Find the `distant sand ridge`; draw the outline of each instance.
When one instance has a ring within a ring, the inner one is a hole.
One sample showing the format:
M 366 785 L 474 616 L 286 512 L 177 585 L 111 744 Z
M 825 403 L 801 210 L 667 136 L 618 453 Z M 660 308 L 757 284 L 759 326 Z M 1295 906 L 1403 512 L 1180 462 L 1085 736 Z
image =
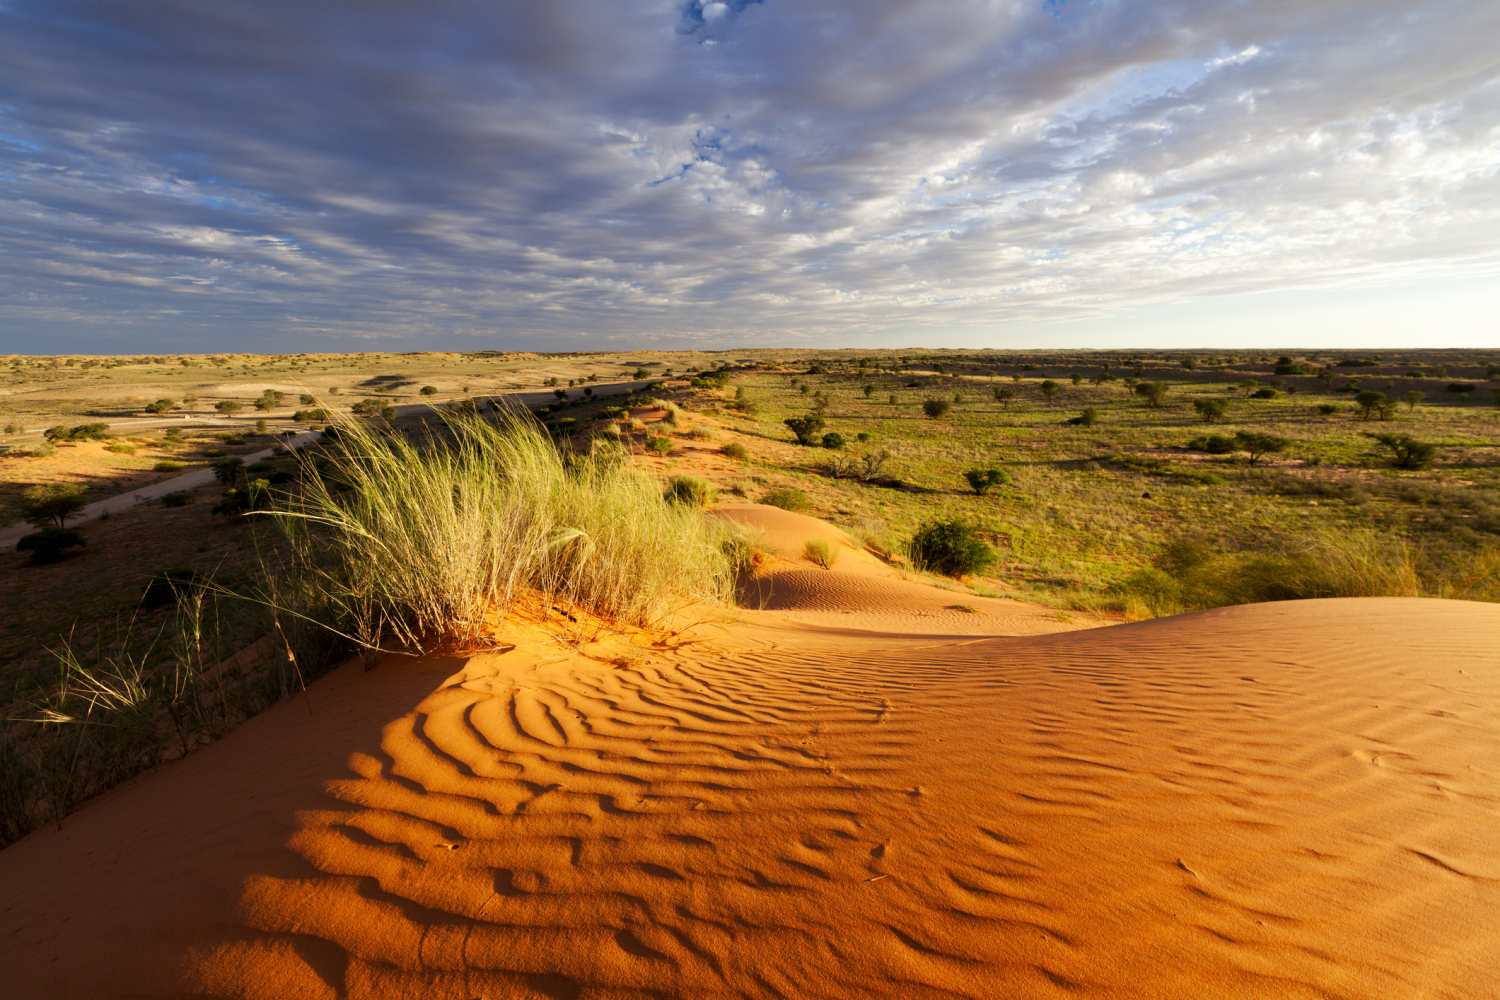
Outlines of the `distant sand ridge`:
M 849 546 L 831 571 L 790 565 L 811 519 L 744 508 L 727 515 L 759 523 L 775 553 L 766 611 L 714 612 L 672 644 L 610 639 L 576 650 L 529 626 L 512 626 L 513 651 L 342 670 L 203 751 L 106 795 L 63 824 L 0 852 L 0 950 L 9 996 L 442 997 L 841 996 L 1474 997 L 1493 995 L 1500 968 L 1500 606 L 1426 600 L 1340 600 L 1252 606 L 1087 631 L 978 638 L 971 628 L 1033 633 L 1068 627 L 1044 609 L 964 597 L 899 579 Z

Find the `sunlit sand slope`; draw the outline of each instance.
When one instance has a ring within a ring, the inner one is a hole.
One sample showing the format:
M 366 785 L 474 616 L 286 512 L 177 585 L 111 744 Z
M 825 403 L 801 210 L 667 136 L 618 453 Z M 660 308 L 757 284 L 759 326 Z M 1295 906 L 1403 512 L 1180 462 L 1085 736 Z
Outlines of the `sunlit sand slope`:
M 211 748 L 105 797 L 66 823 L 0 853 L 0 956 L 10 996 L 457 997 L 723 996 L 1487 997 L 1500 976 L 1500 607 L 1410 599 L 1258 605 L 1106 629 L 1000 640 L 878 634 L 762 616 L 703 630 L 704 643 L 604 662 L 543 642 L 469 660 L 343 672 L 314 687 L 310 701 L 281 706 Z
M 747 528 L 771 556 L 740 588 L 741 603 L 760 610 L 782 612 L 780 619 L 807 625 L 881 631 L 899 634 L 922 632 L 955 635 L 1035 635 L 1106 624 L 1096 616 L 1053 609 L 1022 601 L 979 597 L 960 589 L 945 590 L 900 571 L 870 553 L 847 534 L 821 519 L 764 505 L 738 504 L 719 507 L 712 514 Z M 830 569 L 818 568 L 803 555 L 806 544 L 812 540 L 826 544 L 835 557 Z

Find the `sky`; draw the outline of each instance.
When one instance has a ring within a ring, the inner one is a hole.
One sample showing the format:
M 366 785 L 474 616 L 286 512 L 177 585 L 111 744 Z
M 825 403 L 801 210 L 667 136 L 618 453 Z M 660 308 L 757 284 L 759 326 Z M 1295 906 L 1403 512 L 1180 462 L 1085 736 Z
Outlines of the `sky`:
M 1500 346 L 1500 4 L 1491 0 L 470 0 L 154 0 L 148 3 L 0 0 L 0 353 L 513 349 L 558 351 L 775 346 L 1139 347 Z

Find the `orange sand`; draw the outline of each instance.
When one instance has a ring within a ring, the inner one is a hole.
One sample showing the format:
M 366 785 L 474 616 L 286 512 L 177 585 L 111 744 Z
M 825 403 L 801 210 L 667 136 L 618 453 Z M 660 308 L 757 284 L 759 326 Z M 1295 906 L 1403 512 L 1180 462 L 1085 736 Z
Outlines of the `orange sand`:
M 788 557 L 767 574 L 821 574 L 822 586 L 775 580 L 778 611 L 718 612 L 673 650 L 622 642 L 582 651 L 517 625 L 513 652 L 345 668 L 202 751 L 104 796 L 64 823 L 0 852 L 0 993 L 7 997 L 1047 997 L 1488 997 L 1500 982 L 1500 606 L 1424 600 L 1338 600 L 1252 606 L 1082 632 L 983 638 L 953 630 L 960 619 L 1041 629 L 1049 614 L 927 589 L 845 552 L 833 570 L 793 568 L 800 520 L 743 510 Z M 938 614 L 959 599 L 976 610 Z

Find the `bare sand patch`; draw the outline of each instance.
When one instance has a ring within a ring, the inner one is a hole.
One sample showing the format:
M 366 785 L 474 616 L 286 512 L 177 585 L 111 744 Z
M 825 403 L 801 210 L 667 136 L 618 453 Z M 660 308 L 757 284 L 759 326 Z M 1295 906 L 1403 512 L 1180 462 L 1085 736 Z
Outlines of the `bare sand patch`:
M 1500 607 L 1419 599 L 1328 600 L 1252 606 L 1062 634 L 980 638 L 904 629 L 895 580 L 869 569 L 866 620 L 853 629 L 816 587 L 795 611 L 710 611 L 672 641 L 621 638 L 572 647 L 537 627 L 510 626 L 508 651 L 345 668 L 206 749 L 107 794 L 65 822 L 0 852 L 0 952 L 9 996 L 448 997 L 960 996 L 1485 997 L 1500 971 Z M 767 537 L 792 541 L 796 524 L 766 516 Z

